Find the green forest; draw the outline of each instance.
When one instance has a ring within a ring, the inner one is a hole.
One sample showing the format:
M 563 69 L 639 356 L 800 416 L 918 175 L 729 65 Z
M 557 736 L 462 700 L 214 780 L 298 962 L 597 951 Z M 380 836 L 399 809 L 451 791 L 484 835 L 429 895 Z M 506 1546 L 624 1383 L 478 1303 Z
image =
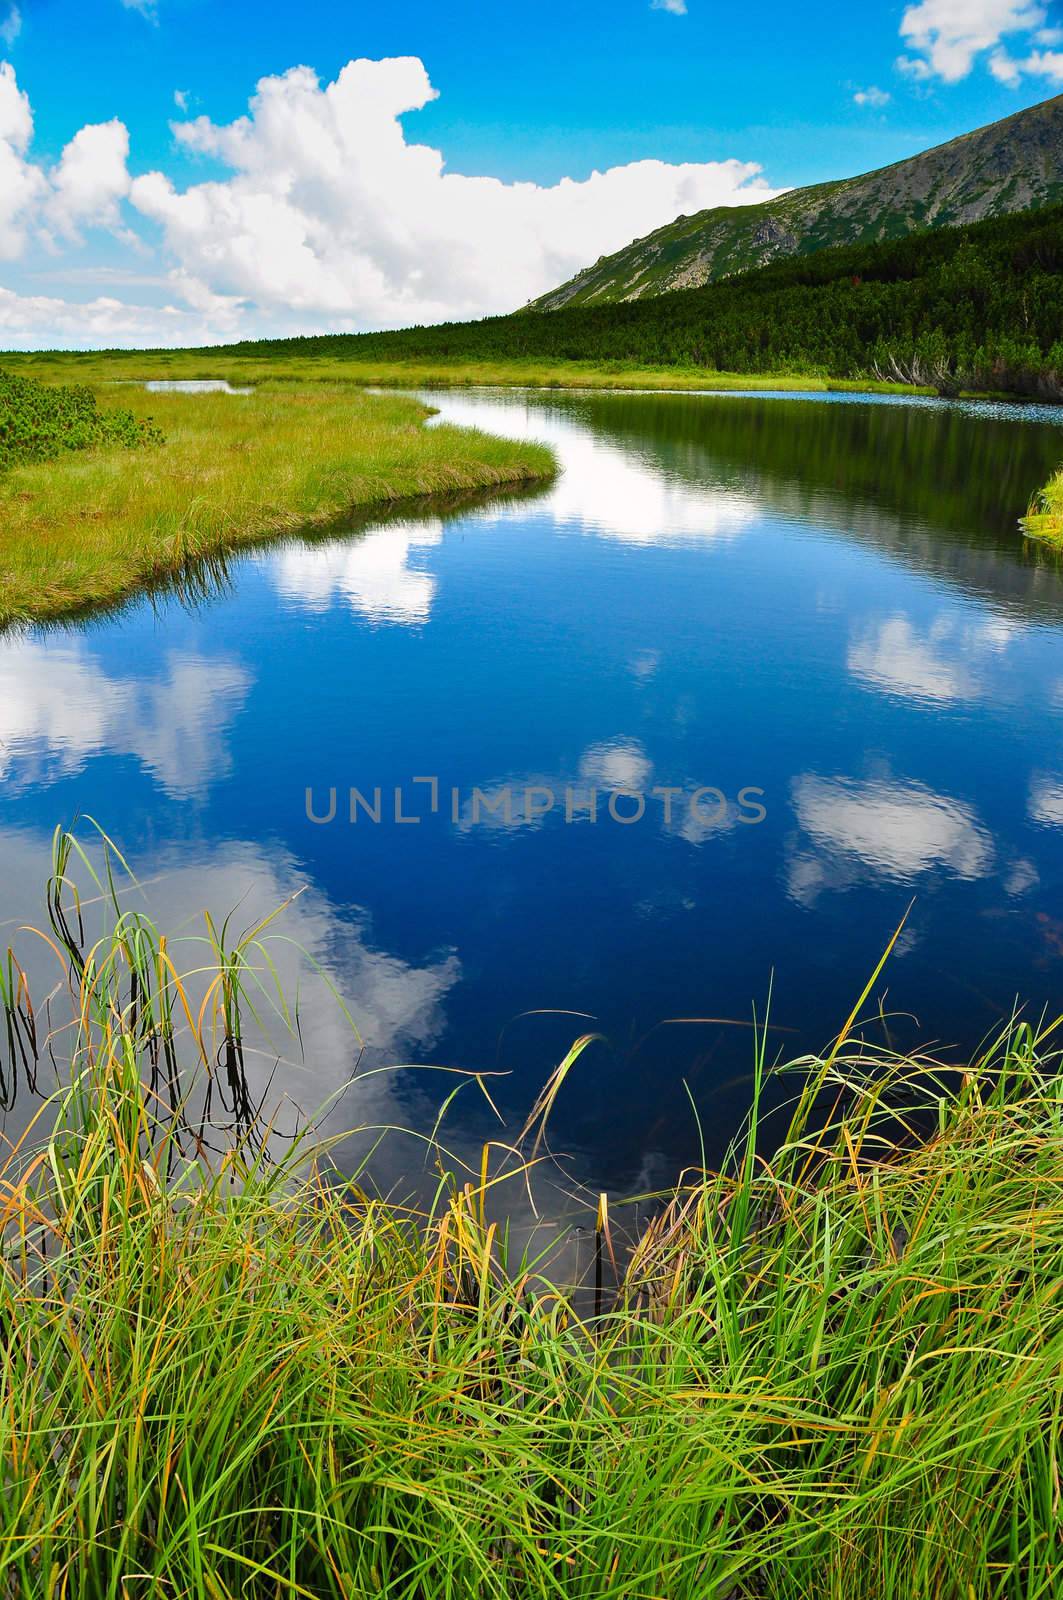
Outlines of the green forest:
M 526 311 L 480 321 L 384 332 L 241 343 L 228 347 L 232 355 L 296 355 L 402 361 L 571 360 L 695 368 L 745 374 L 769 373 L 891 380 L 932 386 L 945 394 L 974 389 L 1063 399 L 1063 205 L 875 244 L 848 246 L 788 259 L 702 287 L 635 301 L 541 312 Z

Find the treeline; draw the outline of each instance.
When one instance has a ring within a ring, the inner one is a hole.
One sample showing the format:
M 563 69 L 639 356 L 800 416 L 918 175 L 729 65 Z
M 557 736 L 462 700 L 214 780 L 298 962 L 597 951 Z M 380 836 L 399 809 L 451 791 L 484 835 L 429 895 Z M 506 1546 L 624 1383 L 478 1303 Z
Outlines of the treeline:
M 107 444 L 130 448 L 162 442 L 162 433 L 150 420 L 137 419 L 129 410 L 101 411 L 92 389 L 82 386 L 63 387 L 47 385 L 0 369 L 0 471 L 17 464 L 52 459 L 66 452 Z
M 931 385 L 946 393 L 970 387 L 1063 399 L 1063 211 L 1062 206 L 907 236 L 880 244 L 841 247 L 783 261 L 709 285 L 638 301 L 538 312 L 390 332 L 251 342 L 229 347 L 233 354 L 322 356 L 399 361 L 562 360 L 701 368 L 739 373 L 801 374 L 840 378 L 880 378 Z

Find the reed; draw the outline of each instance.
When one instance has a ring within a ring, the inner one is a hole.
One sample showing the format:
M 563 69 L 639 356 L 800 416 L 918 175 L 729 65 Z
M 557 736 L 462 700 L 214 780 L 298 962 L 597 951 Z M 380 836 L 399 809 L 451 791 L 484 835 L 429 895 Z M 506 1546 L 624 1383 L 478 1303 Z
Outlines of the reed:
M 248 1007 L 296 1025 L 273 981 L 266 924 L 238 938 L 210 921 L 188 971 L 147 917 L 115 906 L 110 931 L 91 942 L 72 882 L 80 847 L 59 834 L 47 932 L 69 987 L 69 1019 L 48 1037 L 12 955 L 0 981 L 10 1064 L 21 1076 L 50 1051 L 64 1060 L 63 1083 L 3 1166 L 0 1397 L 0 1594 L 73 1596 L 494 1597 L 664 1597 L 677 1600 L 1047 1597 L 1058 1593 L 1063 1566 L 1059 1475 L 1063 1421 L 1063 1113 L 1052 1027 L 1011 1024 L 965 1072 L 861 1048 L 855 1018 L 823 1058 L 792 1063 L 788 1121 L 773 1133 L 758 1124 L 768 1067 L 759 1051 L 751 1119 L 720 1171 L 688 1173 L 621 1257 L 616 1203 L 598 1205 L 599 1257 L 617 1255 L 616 1285 L 591 1308 L 528 1254 L 514 1255 L 497 1212 L 517 1164 L 451 1176 L 442 1150 L 437 1197 L 418 1211 L 376 1198 L 366 1177 L 340 1174 L 308 1134 L 282 1154 L 238 1086 Z M 548 1116 L 557 1079 L 545 1085 L 536 1114 Z M 578 1074 L 578 1050 L 557 1071 Z

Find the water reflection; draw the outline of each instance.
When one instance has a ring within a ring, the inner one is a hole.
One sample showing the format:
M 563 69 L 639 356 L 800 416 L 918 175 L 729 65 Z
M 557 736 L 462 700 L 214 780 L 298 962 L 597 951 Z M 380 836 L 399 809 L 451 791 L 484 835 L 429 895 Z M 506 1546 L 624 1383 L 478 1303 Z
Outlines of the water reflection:
M 1032 820 L 1046 827 L 1063 827 L 1063 779 L 1044 775 L 1035 775 L 1032 779 L 1029 792 L 1028 811 Z
M 788 870 L 789 891 L 802 905 L 812 906 L 823 889 L 845 889 L 867 875 L 907 885 L 936 868 L 964 881 L 984 877 L 993 869 L 994 843 L 969 806 L 915 783 L 886 779 L 857 781 L 806 774 L 793 781 L 792 802 L 797 820 L 807 839 L 796 846 Z
M 851 673 L 864 682 L 885 693 L 941 706 L 986 697 L 1001 698 L 1009 689 L 999 661 L 1019 632 L 1020 624 L 1001 618 L 963 625 L 954 617 L 941 613 L 922 629 L 903 613 L 855 627 L 846 662 Z
M 317 1117 L 324 1134 L 358 1123 L 384 1126 L 398 1121 L 395 1082 L 370 1070 L 428 1052 L 443 1031 L 445 998 L 461 978 L 456 951 L 439 951 L 420 961 L 408 961 L 381 947 L 365 907 L 334 903 L 286 850 L 234 839 L 217 846 L 169 844 L 153 855 L 150 873 L 138 871 L 136 885 L 116 866 L 113 873 L 125 908 L 146 912 L 168 936 L 168 947 L 177 969 L 186 975 L 193 1011 L 200 1000 L 209 959 L 204 948 L 204 909 L 232 914 L 231 942 L 284 907 L 273 937 L 263 939 L 261 959 L 253 959 L 261 987 L 243 1016 L 251 1100 L 259 1101 L 270 1085 L 277 1085 L 276 1103 L 292 1107 L 277 1125 L 289 1129 L 302 1119 Z M 0 857 L 6 869 L 5 908 L 18 904 L 37 927 L 44 923 L 44 887 L 50 867 L 51 839 L 30 829 L 0 829 Z M 23 935 L 5 917 L 0 928 L 16 944 L 34 997 L 53 992 L 51 1027 L 62 1029 L 54 989 L 62 973 L 50 944 Z M 75 860 L 72 867 L 88 944 L 109 933 L 113 917 L 108 899 L 97 891 L 87 869 Z M 78 834 L 101 878 L 105 877 L 104 855 L 89 824 Z M 335 1098 L 360 1067 L 365 1078 L 342 1105 Z M 281 993 L 293 1008 L 290 1027 L 274 1002 Z M 22 1107 L 15 1125 L 33 1108 Z M 134 855 L 134 870 L 145 865 Z
M 241 396 L 251 395 L 254 391 L 252 387 L 233 386 L 226 380 L 151 380 L 144 383 L 146 391 L 154 393 L 182 393 L 190 395 L 198 395 L 216 393 Z
M 442 540 L 442 522 L 437 518 L 411 522 L 393 521 L 384 527 L 361 535 L 357 540 L 337 539 L 324 544 L 291 545 L 269 564 L 279 593 L 287 600 L 312 611 L 325 611 L 336 599 L 369 621 L 408 624 L 424 623 L 428 619 L 436 589 L 434 575 L 413 564 L 424 559 L 422 553 L 435 548 Z
M 852 396 L 671 396 L 587 392 L 558 399 L 542 393 L 512 398 L 457 398 L 455 416 L 552 439 L 564 449 L 573 426 L 590 435 L 611 464 L 614 451 L 658 480 L 657 496 L 685 491 L 697 501 L 711 485 L 705 528 L 736 510 L 739 527 L 754 514 L 839 533 L 996 604 L 1007 613 L 1063 615 L 1060 557 L 1048 548 L 1016 539 L 1017 519 L 1060 462 L 1063 409 L 1037 405 L 988 405 L 926 400 L 914 405 Z M 595 492 L 590 489 L 584 521 L 595 526 Z M 662 508 L 657 538 L 669 537 L 669 524 Z M 622 506 L 615 527 L 624 528 Z M 606 488 L 606 505 L 616 499 Z
M 150 677 L 131 660 L 126 671 L 112 673 L 84 639 L 68 641 L 29 637 L 0 639 L 0 777 L 8 791 L 48 786 L 82 771 L 91 759 L 102 755 L 135 757 L 165 794 L 177 799 L 198 795 L 231 770 L 227 730 L 249 693 L 253 677 L 243 664 L 223 657 L 168 651 Z
M 649 453 L 611 445 L 600 432 L 590 432 L 563 407 L 548 406 L 532 399 L 525 401 L 488 402 L 490 431 L 515 439 L 534 437 L 553 447 L 563 470 L 548 503 L 553 521 L 639 546 L 737 538 L 756 518 L 759 511 L 758 497 L 735 486 L 712 465 L 695 484 L 670 473 Z M 447 395 L 444 420 L 479 427 L 485 426 L 485 400 Z
M 492 396 L 432 395 L 444 418 L 556 442 L 565 472 L 544 494 L 456 504 L 236 558 L 226 588 L 193 609 L 166 595 L 93 625 L 5 640 L 0 649 L 1 921 L 37 920 L 51 827 L 89 809 L 131 854 L 158 920 L 194 929 L 205 905 L 246 924 L 305 884 L 286 916 L 282 981 L 301 989 L 302 1049 L 281 1038 L 255 1064 L 306 1111 L 340 1088 L 361 1050 L 329 995 L 342 993 L 366 1045 L 357 1094 L 330 1113 L 329 1128 L 372 1119 L 429 1127 L 454 1078 L 374 1071 L 398 1060 L 495 1073 L 491 1096 L 512 1133 L 577 1031 L 592 1026 L 609 1040 L 582 1059 L 556 1104 L 553 1140 L 593 1186 L 626 1186 L 724 1143 L 745 1110 L 752 1044 L 740 1024 L 769 993 L 788 1053 L 820 1047 L 841 1024 L 913 897 L 917 903 L 886 979 L 893 1004 L 920 1017 L 912 1035 L 970 1049 L 1019 996 L 1052 1009 L 1063 977 L 1062 585 L 1056 567 L 1017 538 L 1014 517 L 1063 452 L 1059 426 L 1015 411 L 982 417 L 946 408 L 643 396 Z M 381 820 L 311 822 L 304 795 L 354 787 L 386 797 Z M 496 1130 L 485 1102 L 462 1091 L 452 1112 L 451 1137 L 475 1166 L 476 1139 Z M 416 775 L 437 777 L 440 802 L 399 823 L 389 797 Z M 402 1147 L 385 1174 L 399 1186 L 424 1164 L 423 1148 Z M 763 792 L 756 827 L 736 799 L 750 785 Z M 687 803 L 704 786 L 718 787 L 727 805 Z M 645 812 L 628 803 L 609 815 L 609 794 L 645 796 Z

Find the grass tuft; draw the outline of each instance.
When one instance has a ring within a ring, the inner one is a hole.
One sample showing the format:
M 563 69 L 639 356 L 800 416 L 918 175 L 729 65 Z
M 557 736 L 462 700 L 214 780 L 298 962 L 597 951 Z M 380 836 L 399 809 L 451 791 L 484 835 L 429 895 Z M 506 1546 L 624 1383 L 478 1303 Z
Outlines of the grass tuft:
M 1054 475 L 1034 499 L 1021 525 L 1025 535 L 1063 547 L 1063 467 Z
M 0 1592 L 6 1596 L 241 1596 L 651 1600 L 855 1600 L 932 1595 L 947 1600 L 1036 1600 L 1058 1594 L 1063 1573 L 1060 1473 L 1063 1425 L 1063 1109 L 1052 1030 L 1013 1024 L 965 1073 L 861 1049 L 847 1033 L 825 1059 L 795 1062 L 789 1120 L 768 1147 L 757 1110 L 721 1171 L 689 1173 L 634 1242 L 611 1300 L 592 1317 L 532 1259 L 510 1259 L 505 1229 L 489 1217 L 487 1155 L 479 1182 L 448 1181 L 421 1215 L 381 1201 L 304 1144 L 271 1161 L 248 1116 L 200 1120 L 204 1080 L 238 1082 L 242 1005 L 271 989 L 263 926 L 236 940 L 212 924 L 194 975 L 202 1006 L 148 917 L 115 911 L 112 932 L 87 948 L 70 880 L 76 845 L 58 836 L 49 933 L 70 984 L 72 1022 L 46 1048 L 66 1054 L 67 1080 L 0 1172 L 2 1361 L 0 1365 Z M 0 987 L 10 1052 L 21 1072 L 46 1046 L 13 957 Z M 612 1250 L 616 1208 L 599 1203 L 597 1228 Z

